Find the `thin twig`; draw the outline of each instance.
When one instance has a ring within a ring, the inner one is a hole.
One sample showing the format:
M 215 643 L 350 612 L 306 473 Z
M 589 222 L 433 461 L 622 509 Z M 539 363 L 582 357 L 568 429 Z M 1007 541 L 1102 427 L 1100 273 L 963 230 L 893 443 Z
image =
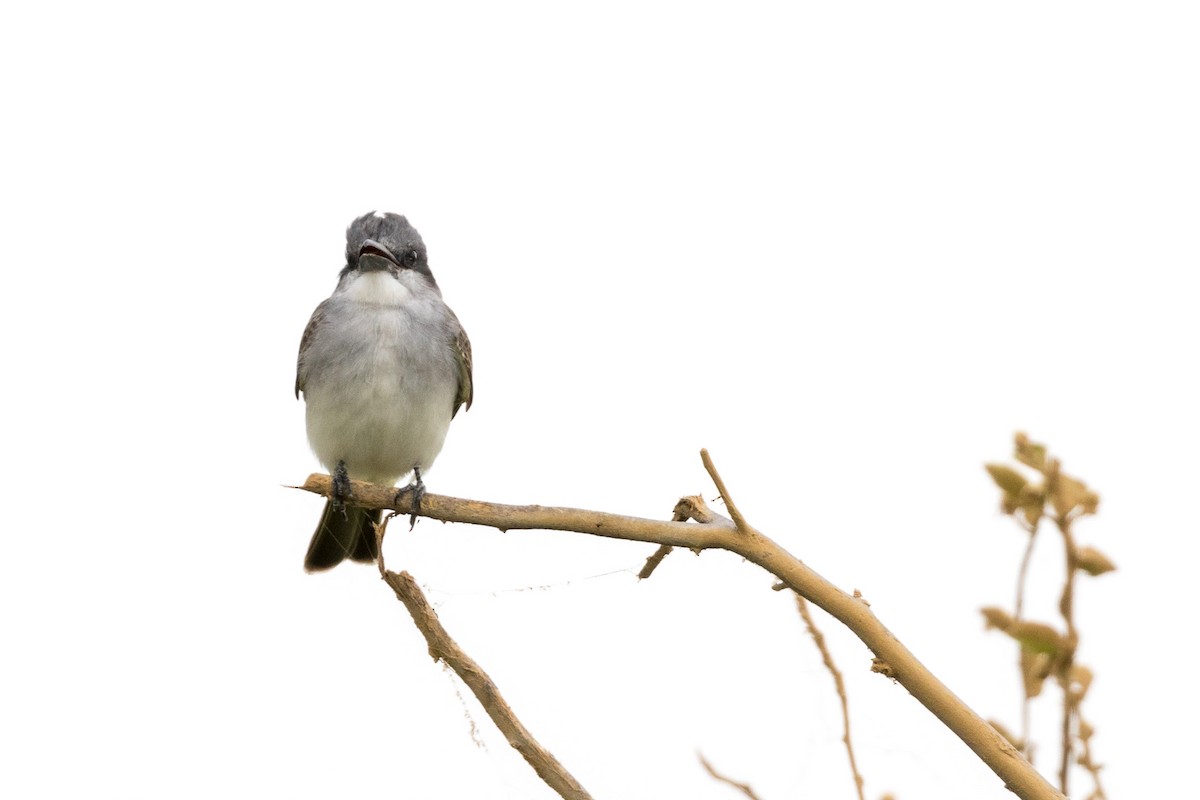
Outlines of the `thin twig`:
M 518 719 L 486 672 L 458 646 L 441 624 L 435 612 L 411 575 L 382 570 L 384 579 L 407 608 L 414 622 L 426 639 L 430 656 L 447 664 L 470 689 L 513 748 L 521 754 L 544 782 L 566 800 L 591 800 L 591 796 L 548 750 L 539 743 Z
M 1074 738 L 1072 730 L 1072 722 L 1078 709 L 1070 691 L 1070 675 L 1079 638 L 1073 614 L 1073 594 L 1077 569 L 1077 553 L 1070 526 L 1070 520 L 1060 514 L 1055 520 L 1064 540 L 1066 577 L 1060 603 L 1060 610 L 1067 628 L 1065 649 L 1057 666 L 1059 682 L 1063 692 L 1063 708 L 1061 730 L 1060 790 L 1067 795 L 1070 768 L 1074 750 Z
M 1036 525 L 1028 530 L 1029 538 L 1019 568 L 1014 614 L 1015 619 L 1019 620 L 1023 618 L 1023 604 L 1028 571 L 1030 564 L 1038 529 Z
M 739 782 L 718 772 L 704 756 L 703 754 L 697 753 L 700 762 L 703 767 L 711 777 L 718 781 L 726 784 L 742 792 L 744 795 L 752 800 L 760 800 L 759 797 L 748 784 Z
M 1021 562 L 1018 575 L 1014 617 L 1018 621 L 1023 618 L 1023 606 L 1028 572 L 1039 526 L 1040 519 L 1027 529 L 1029 537 Z M 1030 712 L 1032 700 L 1022 681 L 1022 688 L 1021 733 L 1020 738 L 1022 746 L 1022 751 L 1026 758 L 1031 758 L 1031 749 Z M 1020 653 L 1018 659 L 1018 667 L 1020 670 Z
M 705 468 L 723 500 L 729 512 L 731 518 L 739 531 L 744 532 L 749 531 L 749 526 L 737 507 L 727 489 L 710 456 L 706 449 L 701 449 L 701 457 Z
M 796 600 L 798 610 L 823 659 L 824 664 L 833 677 L 841 706 L 843 718 L 843 741 L 847 751 L 852 775 L 859 800 L 865 800 L 863 788 L 864 781 L 857 767 L 850 731 L 850 721 L 847 695 L 842 674 L 835 664 L 825 642 L 823 634 L 817 627 L 808 608 L 808 602 L 797 593 Z
M 888 668 L 888 673 L 952 731 L 1023 800 L 1062 800 L 1062 795 L 1037 773 L 1012 745 L 928 670 L 873 613 L 863 602 L 837 588 L 775 542 L 749 526 L 740 531 L 733 521 L 706 509 L 698 498 L 684 498 L 698 509 L 694 521 L 708 515 L 700 524 L 653 520 L 577 509 L 534 506 L 514 506 L 426 494 L 421 501 L 421 515 L 430 518 L 490 526 L 503 530 L 530 529 L 570 531 L 613 538 L 685 547 L 697 551 L 716 548 L 732 552 L 759 566 L 846 625 Z M 367 508 L 390 509 L 411 514 L 411 495 L 404 492 L 396 499 L 396 489 L 352 481 L 352 504 Z M 330 476 L 313 474 L 301 488 L 328 497 L 331 490 Z
M 640 581 L 649 578 L 663 560 L 674 548 L 669 545 L 661 545 L 647 560 L 645 564 L 637 576 Z M 682 508 L 682 504 L 678 503 L 673 511 L 672 521 L 679 522 L 686 522 L 689 518 L 687 512 Z

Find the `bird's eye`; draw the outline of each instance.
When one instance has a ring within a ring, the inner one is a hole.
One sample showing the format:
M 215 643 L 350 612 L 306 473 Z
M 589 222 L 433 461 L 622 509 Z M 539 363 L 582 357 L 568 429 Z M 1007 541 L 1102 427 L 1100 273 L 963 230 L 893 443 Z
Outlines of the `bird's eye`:
M 403 264 L 407 267 L 413 267 L 419 261 L 419 255 L 418 251 L 414 249 L 410 249 L 404 253 L 402 260 Z

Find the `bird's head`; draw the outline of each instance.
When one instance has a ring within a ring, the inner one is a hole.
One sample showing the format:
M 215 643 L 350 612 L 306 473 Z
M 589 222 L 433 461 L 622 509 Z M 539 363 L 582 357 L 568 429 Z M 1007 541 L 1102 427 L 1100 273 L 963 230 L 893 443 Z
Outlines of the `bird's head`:
M 340 276 L 344 279 L 351 273 L 388 272 L 405 282 L 402 273 L 407 271 L 421 275 L 430 285 L 437 286 L 430 270 L 425 246 L 418 232 L 412 227 L 404 216 L 392 213 L 371 212 L 354 220 L 347 229 L 346 264 Z

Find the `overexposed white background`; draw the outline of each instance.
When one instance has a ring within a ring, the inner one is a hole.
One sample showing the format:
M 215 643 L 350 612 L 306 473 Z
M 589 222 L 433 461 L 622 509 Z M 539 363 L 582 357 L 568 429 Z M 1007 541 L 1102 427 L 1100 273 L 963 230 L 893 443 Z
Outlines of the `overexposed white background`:
M 978 606 L 1010 603 L 1022 541 L 980 464 L 1007 457 L 1016 428 L 1044 442 L 1103 496 L 1100 516 L 1079 523 L 1076 535 L 1112 556 L 1121 571 L 1080 587 L 1081 659 L 1098 672 L 1088 705 L 1110 798 L 1177 796 L 1191 781 L 1191 741 L 1175 734 L 1197 709 L 1190 616 L 1197 551 L 1197 218 L 1200 208 L 1197 13 L 1188 3 L 969 3 L 532 3 L 66 4 L 7 9 L 1 27 L 2 166 L 4 547 L 0 576 L 2 794 L 23 798 L 551 797 L 450 674 L 431 662 L 407 615 L 372 570 L 351 565 L 310 577 L 300 564 L 322 501 L 287 487 L 317 469 L 292 390 L 298 338 L 314 306 L 333 289 L 348 221 L 371 208 L 405 213 L 426 239 L 434 272 L 475 345 L 476 406 L 455 420 L 429 491 L 504 502 L 572 505 L 664 519 L 680 494 L 715 496 L 696 453 L 707 446 L 748 519 L 841 587 L 861 590 L 883 621 L 978 712 L 1015 724 L 1019 694 L 1010 641 L 983 631 Z M 654 547 L 541 532 L 498 532 L 424 521 L 387 539 L 389 566 L 414 573 L 461 644 L 489 670 L 524 721 L 597 798 L 732 798 L 698 768 L 696 750 L 767 797 L 852 797 L 832 685 L 788 598 L 758 569 L 726 554 L 673 554 L 647 583 L 633 577 Z M 868 797 L 1006 798 L 1001 782 L 900 687 L 870 673 L 867 649 L 818 611 L 846 679 Z M 1043 710 L 1039 766 L 1053 772 L 1054 713 Z M 1035 584 L 1054 586 L 1056 544 L 1047 536 Z M 1034 597 L 1041 617 L 1053 614 L 1050 588 Z

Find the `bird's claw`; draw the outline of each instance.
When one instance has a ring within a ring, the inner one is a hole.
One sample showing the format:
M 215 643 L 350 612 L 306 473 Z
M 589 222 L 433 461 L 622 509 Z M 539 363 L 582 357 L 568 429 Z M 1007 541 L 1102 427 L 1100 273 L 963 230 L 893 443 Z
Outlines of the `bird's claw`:
M 426 492 L 425 486 L 421 478 L 419 468 L 414 468 L 414 480 L 407 486 L 401 489 L 396 494 L 392 504 L 397 504 L 402 496 L 408 492 L 412 492 L 412 500 L 410 518 L 410 531 L 415 527 L 415 523 L 420 511 L 421 501 Z
M 352 495 L 348 473 L 344 461 L 339 460 L 333 474 L 331 503 L 334 510 L 340 512 L 345 516 L 345 500 Z

